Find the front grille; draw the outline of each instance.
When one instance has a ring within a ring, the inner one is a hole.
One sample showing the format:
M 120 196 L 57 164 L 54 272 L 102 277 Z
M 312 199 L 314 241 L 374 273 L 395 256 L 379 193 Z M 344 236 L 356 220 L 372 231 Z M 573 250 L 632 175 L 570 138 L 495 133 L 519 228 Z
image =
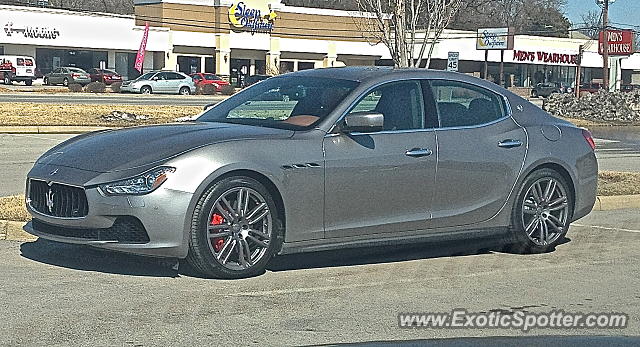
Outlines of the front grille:
M 37 180 L 30 180 L 29 194 L 30 204 L 32 208 L 41 213 L 53 217 L 74 218 L 83 217 L 88 214 L 88 205 L 86 195 L 84 189 L 76 187 L 55 183 L 50 185 L 43 181 Z
M 109 228 L 101 229 L 93 229 L 71 228 L 58 226 L 45 223 L 36 219 L 32 219 L 32 226 L 34 230 L 38 232 L 57 236 L 84 239 L 88 241 L 116 241 L 122 243 L 144 244 L 149 242 L 149 237 L 143 225 L 137 218 L 130 216 L 123 216 L 117 218 L 113 225 Z

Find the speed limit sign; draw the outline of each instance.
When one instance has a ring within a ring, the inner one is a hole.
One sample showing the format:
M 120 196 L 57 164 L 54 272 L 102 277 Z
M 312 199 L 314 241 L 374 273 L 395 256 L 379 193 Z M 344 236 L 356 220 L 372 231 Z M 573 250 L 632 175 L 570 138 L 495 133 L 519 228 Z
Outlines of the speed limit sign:
M 459 52 L 449 52 L 448 54 L 447 71 L 452 71 L 457 72 L 458 70 L 459 56 Z

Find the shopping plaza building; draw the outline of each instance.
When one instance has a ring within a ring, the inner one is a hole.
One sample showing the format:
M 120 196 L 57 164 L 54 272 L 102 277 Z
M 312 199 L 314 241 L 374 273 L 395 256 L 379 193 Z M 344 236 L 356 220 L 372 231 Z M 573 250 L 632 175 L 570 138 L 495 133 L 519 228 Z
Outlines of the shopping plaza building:
M 360 65 L 391 65 L 390 55 L 386 47 L 367 34 L 366 15 L 358 12 L 287 6 L 278 0 L 135 0 L 135 12 L 133 16 L 15 6 L 0 6 L 0 54 L 33 56 L 41 73 L 47 73 L 58 66 L 75 66 L 87 69 L 103 65 L 116 71 L 127 78 L 134 78 L 139 74 L 133 67 L 147 22 L 150 26 L 143 70 L 165 69 L 178 70 L 186 73 L 212 72 L 238 83 L 246 76 L 256 74 L 274 74 L 313 68 Z M 597 42 L 584 39 L 515 35 L 513 49 L 504 52 L 504 80 L 507 86 L 528 87 L 540 82 L 574 83 L 579 46 L 583 45 L 585 50 L 581 63 L 584 82 L 602 78 L 602 58 L 597 51 Z M 483 77 L 485 52 L 476 49 L 476 32 L 448 30 L 434 48 L 431 68 L 445 69 L 449 52 L 459 52 L 459 72 Z M 612 59 L 612 74 L 618 82 L 640 84 L 640 53 L 628 57 Z M 488 55 L 488 79 L 499 80 L 500 51 L 490 51 Z

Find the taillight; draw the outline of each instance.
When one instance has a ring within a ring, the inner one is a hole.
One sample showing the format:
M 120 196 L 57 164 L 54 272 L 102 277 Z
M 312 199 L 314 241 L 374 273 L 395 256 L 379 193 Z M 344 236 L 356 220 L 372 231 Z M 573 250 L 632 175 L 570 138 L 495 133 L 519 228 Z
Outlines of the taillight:
M 72 73 L 71 77 L 72 76 L 74 78 L 80 77 L 80 74 L 76 73 Z
M 592 149 L 593 150 L 595 150 L 596 146 L 593 138 L 591 132 L 586 129 L 582 129 L 582 132 L 583 136 L 589 145 Z

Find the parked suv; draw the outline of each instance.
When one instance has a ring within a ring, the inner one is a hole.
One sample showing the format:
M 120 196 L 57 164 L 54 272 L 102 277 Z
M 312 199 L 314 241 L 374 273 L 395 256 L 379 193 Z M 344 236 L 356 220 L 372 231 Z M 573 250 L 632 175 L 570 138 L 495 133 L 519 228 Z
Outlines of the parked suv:
M 190 77 L 180 72 L 168 71 L 153 71 L 144 74 L 136 79 L 134 80 L 122 82 L 121 92 L 128 92 L 145 94 L 160 93 L 189 95 L 195 93 L 196 87 L 194 80 Z
M 72 67 L 62 67 L 54 69 L 51 73 L 44 75 L 44 85 L 57 85 L 61 84 L 67 86 L 74 83 L 84 85 L 91 83 L 91 79 L 88 73 L 80 68 Z
M 26 56 L 18 56 L 0 55 L 0 75 L 5 85 L 9 85 L 14 81 L 24 82 L 26 85 L 30 86 L 36 78 L 35 75 L 36 67 L 34 58 Z
M 539 83 L 533 88 L 531 92 L 531 96 L 535 98 L 540 97 L 548 97 L 552 94 L 557 93 L 570 93 L 574 90 L 569 86 L 559 82 L 547 82 L 543 83 Z

